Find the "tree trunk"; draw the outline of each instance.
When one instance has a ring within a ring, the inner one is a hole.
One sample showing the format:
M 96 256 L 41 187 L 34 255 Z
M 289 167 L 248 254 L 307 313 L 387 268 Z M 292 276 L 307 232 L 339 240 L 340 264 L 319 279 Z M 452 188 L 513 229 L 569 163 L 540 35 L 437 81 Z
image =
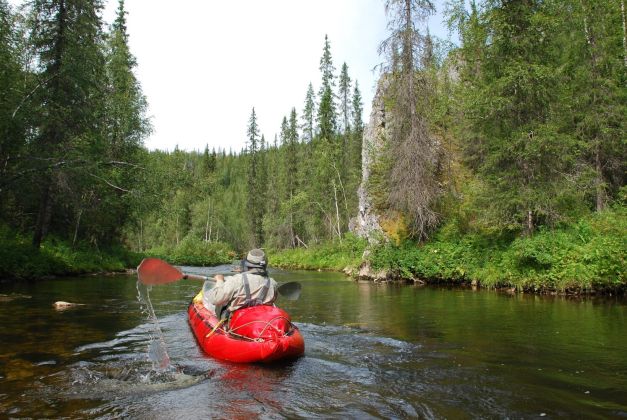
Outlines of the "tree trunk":
M 594 139 L 594 156 L 595 178 L 596 200 L 596 210 L 599 211 L 603 210 L 605 206 L 605 191 L 602 170 L 603 164 L 601 158 L 601 140 L 597 134 Z M 590 49 L 590 55 L 592 70 L 592 85 L 593 89 L 592 102 L 591 106 L 596 107 L 596 91 L 598 75 L 597 65 L 598 61 L 597 55 L 596 42 L 595 38 L 588 24 L 587 14 L 583 1 L 581 3 L 583 14 L 583 20 L 586 39 Z M 623 25 L 625 24 L 624 19 L 624 0 L 620 3 L 623 10 Z M 625 58 L 627 61 L 627 54 Z
M 340 242 L 342 241 L 341 232 L 341 228 L 339 210 L 337 195 L 337 190 L 336 186 L 335 181 L 332 182 L 334 193 L 334 198 L 336 214 L 336 231 Z
M 597 137 L 595 141 L 595 170 L 596 174 L 595 178 L 596 196 L 596 208 L 597 212 L 602 211 L 605 207 L 605 191 L 603 179 L 601 158 L 600 157 L 600 139 Z
M 43 188 L 41 197 L 39 210 L 32 243 L 35 248 L 39 248 L 43 239 L 47 234 L 50 224 L 52 209 L 52 181 L 48 179 L 46 187 Z
M 289 226 L 290 244 L 291 248 L 295 248 L 296 246 L 295 236 L 293 222 L 293 213 L 290 207 L 289 218 Z M 290 203 L 293 203 L 293 194 L 291 190 L 291 188 L 289 194 L 289 199 Z
M 624 59 L 624 64 L 626 68 L 627 66 L 627 25 L 625 7 L 625 1 L 621 0 L 621 12 L 622 16 L 623 34 Z
M 143 239 L 143 222 L 140 218 L 140 224 L 139 243 L 139 252 L 142 252 L 143 250 L 143 243 L 142 245 Z
M 532 210 L 528 210 L 527 213 L 527 221 L 526 232 L 525 232 L 528 237 L 532 236 L 534 229 L 533 213 Z
M 81 208 L 78 213 L 76 222 L 75 229 L 73 237 L 72 246 L 75 246 L 77 239 L 79 229 L 80 225 L 80 221 L 82 216 L 83 211 Z
M 178 246 L 179 242 L 179 217 L 177 214 L 176 219 L 176 225 L 175 229 L 176 243 Z
M 211 213 L 211 201 L 207 207 L 207 222 L 205 225 L 205 242 L 209 242 L 210 237 L 209 234 L 209 216 Z

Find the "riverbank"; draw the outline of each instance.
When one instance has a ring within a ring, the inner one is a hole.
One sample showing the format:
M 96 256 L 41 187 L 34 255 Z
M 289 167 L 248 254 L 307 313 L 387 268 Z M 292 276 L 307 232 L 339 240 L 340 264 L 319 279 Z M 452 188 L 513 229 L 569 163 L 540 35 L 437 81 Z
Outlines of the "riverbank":
M 344 271 L 352 277 L 379 281 L 414 281 L 497 288 L 536 293 L 617 293 L 627 291 L 627 271 L 625 261 L 627 253 L 627 211 L 623 206 L 590 215 L 571 225 L 538 231 L 531 237 L 473 231 L 462 232 L 454 223 L 445 224 L 428 242 L 421 244 L 407 241 L 399 245 L 389 244 L 372 248 L 368 253 L 367 262 L 363 260 L 366 242 L 350 234 L 340 240 L 308 247 L 276 251 L 268 250 L 270 266 L 288 269 Z M 231 263 L 237 256 L 229 245 L 188 238 L 169 248 L 155 248 L 140 254 L 118 247 L 97 250 L 92 247 L 75 247 L 54 238 L 48 238 L 38 251 L 31 247 L 29 239 L 5 230 L 0 233 L 0 280 L 34 279 L 102 272 L 117 272 L 136 267 L 145 256 L 161 258 L 175 265 L 212 266 Z
M 168 247 L 164 246 L 150 249 L 144 252 L 145 256 L 159 258 L 164 260 L 171 264 L 193 266 L 206 267 L 232 263 L 237 257 L 237 254 L 230 245 L 220 242 L 208 242 L 188 236 L 178 243 Z
M 336 242 L 303 249 L 281 251 L 271 256 L 271 264 L 284 268 L 323 270 L 344 270 L 356 278 L 385 281 L 393 280 L 418 281 L 427 283 L 468 284 L 489 288 L 502 288 L 535 293 L 619 293 L 627 290 L 627 271 L 625 261 L 627 253 L 627 212 L 623 206 L 582 218 L 577 224 L 536 232 L 531 238 L 518 235 L 475 232 L 461 232 L 454 223 L 445 225 L 425 244 L 408 242 L 398 245 L 389 244 L 370 249 L 367 262 L 361 258 L 366 243 L 350 237 L 342 243 Z
M 361 263 L 363 254 L 366 247 L 366 241 L 356 237 L 351 234 L 347 234 L 341 241 L 337 240 L 321 244 L 314 245 L 307 248 L 298 248 L 282 250 L 272 250 L 268 251 L 269 264 L 274 267 L 287 269 L 308 270 L 317 270 L 340 271 L 350 268 L 358 267 Z
M 10 235 L 5 232 L 0 238 L 0 280 L 9 280 L 42 279 L 60 276 L 71 276 L 91 273 L 114 272 L 123 272 L 132 267 L 136 267 L 144 255 L 128 251 L 121 247 L 111 247 L 100 249 L 83 246 L 74 247 L 67 243 L 50 237 L 42 244 L 40 249 L 36 249 L 31 246 L 29 239 L 18 235 Z
M 46 238 L 39 249 L 32 248 L 29 238 L 6 229 L 0 229 L 0 281 L 43 279 L 61 276 L 72 276 L 96 273 L 124 272 L 138 266 L 142 259 L 146 257 L 160 258 L 177 265 L 212 266 L 231 263 L 236 255 L 226 243 L 210 243 L 189 238 L 171 247 L 154 248 L 141 253 L 131 251 L 121 246 L 102 248 L 79 244 L 75 246 L 53 237 Z

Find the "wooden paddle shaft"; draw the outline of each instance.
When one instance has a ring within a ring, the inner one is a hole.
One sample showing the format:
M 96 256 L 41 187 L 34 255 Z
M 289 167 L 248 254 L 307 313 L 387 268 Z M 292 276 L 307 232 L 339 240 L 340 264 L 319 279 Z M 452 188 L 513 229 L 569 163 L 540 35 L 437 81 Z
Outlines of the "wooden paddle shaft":
M 216 280 L 212 277 L 204 276 L 200 275 L 185 273 L 183 273 L 183 278 L 186 279 L 191 279 L 207 281 L 208 280 Z

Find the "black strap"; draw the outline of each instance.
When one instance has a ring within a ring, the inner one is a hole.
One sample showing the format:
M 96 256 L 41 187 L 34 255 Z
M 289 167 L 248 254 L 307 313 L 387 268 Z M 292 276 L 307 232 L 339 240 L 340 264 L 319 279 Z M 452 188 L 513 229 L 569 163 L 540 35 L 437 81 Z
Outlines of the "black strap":
M 269 277 L 265 277 L 266 281 L 260 291 L 258 298 L 253 300 L 251 297 L 249 282 L 246 273 L 242 273 L 242 277 L 245 295 L 246 295 L 246 300 L 243 307 L 246 307 L 258 305 L 262 305 L 265 299 L 267 294 L 270 287 L 271 282 Z
M 259 296 L 257 300 L 259 304 L 263 304 L 270 286 L 270 278 L 266 276 L 266 278 L 265 276 L 266 281 L 260 292 Z
M 250 306 L 251 300 L 250 288 L 246 273 L 242 273 L 242 274 L 244 289 L 246 297 L 245 306 Z

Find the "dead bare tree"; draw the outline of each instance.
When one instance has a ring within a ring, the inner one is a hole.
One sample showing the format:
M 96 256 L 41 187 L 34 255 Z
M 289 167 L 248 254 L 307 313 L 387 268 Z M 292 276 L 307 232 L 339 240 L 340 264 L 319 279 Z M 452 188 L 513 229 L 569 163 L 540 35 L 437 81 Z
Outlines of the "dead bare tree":
M 379 46 L 379 52 L 387 57 L 387 63 L 382 69 L 392 77 L 389 95 L 391 104 L 389 124 L 391 161 L 388 203 L 391 209 L 397 210 L 407 216 L 412 235 L 423 240 L 438 222 L 438 215 L 434 209 L 434 204 L 440 193 L 437 170 L 438 166 L 438 144 L 430 134 L 425 114 L 429 107 L 429 100 L 432 96 L 432 87 L 425 70 L 432 56 L 431 41 L 427 31 L 423 35 L 418 26 L 425 26 L 426 18 L 435 11 L 433 4 L 430 0 L 387 0 L 386 11 L 389 18 L 388 27 L 391 35 Z

